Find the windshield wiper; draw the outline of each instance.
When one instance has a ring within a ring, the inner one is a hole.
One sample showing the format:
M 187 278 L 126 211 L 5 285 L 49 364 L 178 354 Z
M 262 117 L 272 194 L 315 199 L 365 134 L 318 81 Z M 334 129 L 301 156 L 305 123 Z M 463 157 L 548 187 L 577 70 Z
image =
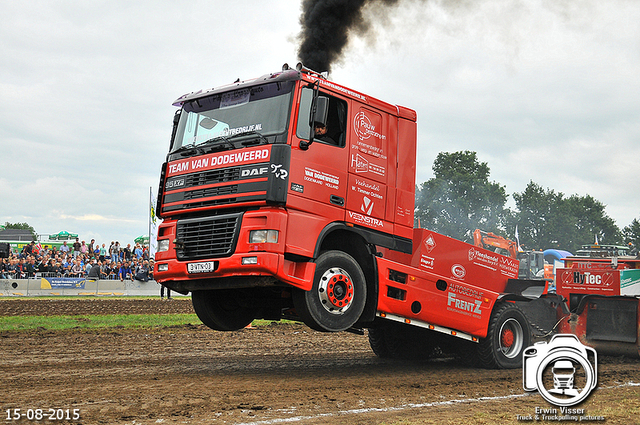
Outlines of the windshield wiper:
M 200 147 L 195 144 L 196 143 L 192 143 L 187 145 L 182 146 L 174 151 L 173 154 L 181 152 L 181 156 L 188 156 L 192 154 L 194 150 L 198 152 L 202 151 L 201 150 Z
M 205 153 L 204 147 L 217 148 L 221 148 L 224 144 L 232 149 L 238 149 L 231 140 L 245 136 L 253 136 L 257 134 L 258 138 L 241 142 L 242 146 L 246 146 L 262 144 L 268 144 L 269 142 L 267 138 L 257 131 L 249 131 L 229 136 L 217 136 L 198 144 L 194 143 L 182 146 L 172 153 L 179 153 L 183 156 L 188 156 L 192 154 L 194 150 L 201 154 Z M 224 142 L 217 146 L 210 146 L 218 142 Z
M 254 139 L 241 142 L 242 146 L 247 146 L 257 144 L 268 144 L 269 142 L 267 138 L 259 132 L 254 130 L 246 132 L 242 133 L 241 133 L 234 136 L 232 137 L 237 137 L 249 135 L 257 135 L 259 139 Z
M 221 141 L 228 145 L 231 149 L 236 149 L 235 145 L 231 142 L 229 137 L 220 135 L 222 136 L 217 136 L 213 138 L 209 139 L 198 145 L 198 147 L 202 147 L 213 144 L 214 142 L 218 142 Z

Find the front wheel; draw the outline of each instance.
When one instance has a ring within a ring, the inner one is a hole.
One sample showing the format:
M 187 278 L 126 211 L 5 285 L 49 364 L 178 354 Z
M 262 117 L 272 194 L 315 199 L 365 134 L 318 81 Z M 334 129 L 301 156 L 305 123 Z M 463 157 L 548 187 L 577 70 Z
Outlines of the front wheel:
M 358 320 L 364 309 L 367 297 L 365 277 L 358 263 L 349 255 L 340 251 L 328 251 L 321 254 L 317 259 L 313 285 L 311 291 L 296 290 L 293 295 L 294 304 L 297 313 L 308 326 L 318 331 L 331 332 L 343 331 L 353 326 Z
M 506 302 L 495 307 L 490 320 L 487 337 L 481 340 L 478 347 L 479 360 L 482 366 L 488 368 L 499 369 L 518 368 L 522 367 L 523 355 L 523 351 L 531 345 L 531 331 L 527 320 L 523 312 L 513 303 Z
M 192 292 L 192 303 L 196 314 L 201 321 L 207 326 L 212 329 L 222 331 L 232 331 L 241 329 L 251 323 L 255 316 L 255 309 L 248 305 L 248 299 L 245 293 L 240 290 L 203 290 Z

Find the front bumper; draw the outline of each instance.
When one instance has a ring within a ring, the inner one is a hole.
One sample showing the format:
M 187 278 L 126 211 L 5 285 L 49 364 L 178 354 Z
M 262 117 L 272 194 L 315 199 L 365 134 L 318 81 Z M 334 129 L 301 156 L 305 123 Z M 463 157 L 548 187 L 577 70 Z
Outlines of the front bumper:
M 306 290 L 310 290 L 313 283 L 313 278 L 315 271 L 315 263 L 309 262 L 295 262 L 286 260 L 282 254 L 266 252 L 252 252 L 248 253 L 236 253 L 229 257 L 208 260 L 188 261 L 180 261 L 173 259 L 156 261 L 154 274 L 155 280 L 164 285 L 181 292 L 197 290 L 218 289 L 234 287 L 247 287 L 277 285 L 283 283 Z M 214 262 L 214 270 L 210 272 L 189 273 L 188 264 L 207 263 Z M 253 258 L 252 264 L 243 264 L 243 258 Z M 163 265 L 167 267 L 168 271 L 158 271 Z

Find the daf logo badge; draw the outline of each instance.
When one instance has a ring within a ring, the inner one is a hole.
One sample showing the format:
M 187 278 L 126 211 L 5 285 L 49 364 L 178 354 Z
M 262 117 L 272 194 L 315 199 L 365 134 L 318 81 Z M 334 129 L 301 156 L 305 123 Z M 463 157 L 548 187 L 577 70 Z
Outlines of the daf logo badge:
M 241 177 L 258 176 L 268 173 L 268 167 L 256 167 L 258 168 L 244 169 L 241 172 Z

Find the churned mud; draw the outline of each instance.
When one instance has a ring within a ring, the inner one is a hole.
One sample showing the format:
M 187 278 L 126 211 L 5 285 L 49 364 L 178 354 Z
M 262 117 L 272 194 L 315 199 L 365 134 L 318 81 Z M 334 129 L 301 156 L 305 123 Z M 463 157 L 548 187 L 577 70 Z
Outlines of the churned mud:
M 459 361 L 444 359 L 415 363 L 382 361 L 372 353 L 366 336 L 345 333 L 329 334 L 316 332 L 297 324 L 268 325 L 234 332 L 214 332 L 198 323 L 183 326 L 138 330 L 119 329 L 50 331 L 46 329 L 0 333 L 0 412 L 5 423 L 163 424 L 277 424 L 281 423 L 308 424 L 462 424 L 523 423 L 539 409 L 553 409 L 536 393 L 527 393 L 522 389 L 522 370 L 486 370 L 462 366 Z M 606 417 L 605 424 L 640 423 L 640 360 L 609 357 L 599 359 L 598 387 L 580 407 L 589 415 Z M 160 301 L 133 299 L 41 300 L 0 300 L 0 315 L 172 314 L 193 312 L 189 300 Z M 15 413 L 14 408 L 24 413 L 41 409 L 45 417 L 40 421 L 27 419 L 7 420 Z M 47 414 L 61 409 L 79 412 L 80 420 L 48 419 Z

